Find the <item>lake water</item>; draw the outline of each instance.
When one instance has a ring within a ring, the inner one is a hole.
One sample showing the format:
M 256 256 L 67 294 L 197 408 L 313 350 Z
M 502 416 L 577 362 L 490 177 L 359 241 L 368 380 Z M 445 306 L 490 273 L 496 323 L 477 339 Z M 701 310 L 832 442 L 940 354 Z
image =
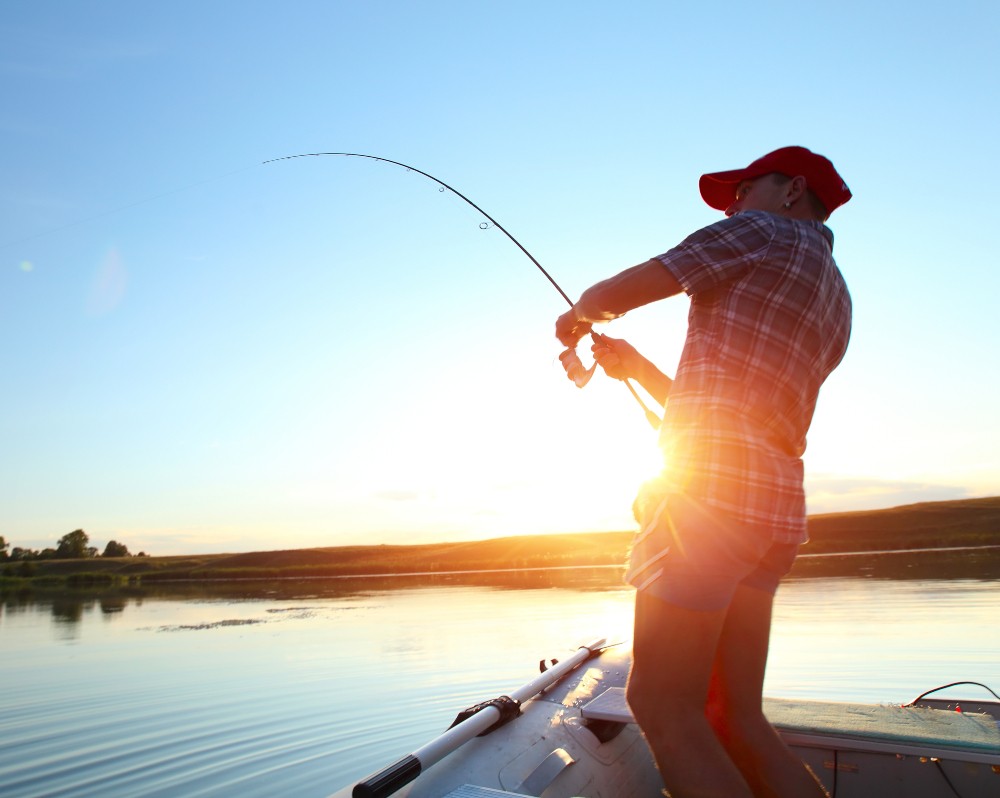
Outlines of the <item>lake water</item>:
M 593 638 L 629 639 L 633 593 L 620 587 L 617 569 L 587 571 L 310 581 L 179 586 L 89 597 L 7 596 L 0 616 L 0 793 L 6 798 L 156 796 L 324 796 L 412 750 L 444 730 L 461 708 L 514 689 L 534 676 L 540 659 L 562 658 L 579 643 Z M 1000 693 L 1000 579 L 893 580 L 868 578 L 815 578 L 788 580 L 779 590 L 766 692 L 774 696 L 902 703 L 931 687 L 958 680 L 981 681 Z M 973 698 L 986 694 L 966 687 Z

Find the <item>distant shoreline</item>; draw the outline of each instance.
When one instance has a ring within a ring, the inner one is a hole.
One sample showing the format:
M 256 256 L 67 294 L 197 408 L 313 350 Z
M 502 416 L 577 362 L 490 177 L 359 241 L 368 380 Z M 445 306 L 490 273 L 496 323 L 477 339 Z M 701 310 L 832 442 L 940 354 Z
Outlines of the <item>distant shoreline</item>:
M 392 576 L 509 570 L 532 570 L 598 567 L 623 567 L 633 531 L 507 537 L 488 540 L 436 544 L 353 546 L 205 555 L 54 560 L 0 564 L 0 586 L 12 587 L 18 584 L 82 586 L 194 581 Z M 803 549 L 791 576 L 876 571 L 902 567 L 919 572 L 935 567 L 934 557 L 970 561 L 985 578 L 1000 578 L 1000 497 L 916 504 L 882 510 L 820 515 L 809 517 L 810 542 Z
M 524 573 L 562 572 L 586 570 L 625 569 L 623 562 L 619 564 L 539 566 L 535 567 L 463 569 L 459 570 L 355 573 L 335 574 L 316 577 L 290 576 L 274 576 L 269 578 L 277 580 L 316 579 L 366 579 L 376 580 L 400 577 L 434 577 Z M 800 554 L 796 562 L 826 561 L 837 559 L 865 558 L 872 559 L 897 555 L 938 556 L 952 554 L 996 554 L 998 569 L 996 575 L 1000 579 L 1000 544 L 976 546 L 961 546 L 921 549 L 903 549 Z M 212 581 L 253 582 L 261 581 L 259 577 L 243 576 L 239 577 L 223 577 Z M 157 584 L 173 582 L 202 582 L 208 580 L 200 579 L 156 580 Z
M 811 553 L 801 553 L 798 557 L 807 559 L 812 558 L 850 557 L 910 554 L 921 552 L 941 554 L 947 553 L 1000 551 L 1000 544 L 991 544 L 987 545 L 967 546 L 953 546 L 915 549 L 911 548 L 841 552 Z

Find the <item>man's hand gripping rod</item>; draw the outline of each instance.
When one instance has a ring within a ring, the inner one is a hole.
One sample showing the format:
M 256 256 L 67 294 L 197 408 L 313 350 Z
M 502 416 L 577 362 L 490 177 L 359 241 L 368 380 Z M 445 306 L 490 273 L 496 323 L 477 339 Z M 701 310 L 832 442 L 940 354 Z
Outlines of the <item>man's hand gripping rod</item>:
M 398 161 L 369 154 L 346 152 L 317 152 L 293 155 L 267 160 L 265 164 L 307 157 L 335 156 L 366 159 L 391 164 L 422 175 L 455 195 L 468 204 L 485 217 L 526 255 L 572 308 L 574 303 L 537 259 L 508 231 L 500 223 L 473 201 L 452 186 L 425 171 Z M 574 349 L 568 349 L 559 356 L 566 372 L 578 387 L 582 388 L 589 380 L 597 365 L 588 370 L 584 369 Z M 655 430 L 660 427 L 660 419 L 645 404 L 627 378 L 623 381 L 645 412 L 647 418 Z M 601 337 L 591 331 L 591 336 L 595 343 L 599 343 Z M 489 228 L 484 222 L 480 227 Z
M 595 372 L 597 365 L 596 360 L 589 369 L 585 369 L 574 347 L 568 348 L 558 356 L 567 375 L 577 387 L 581 389 L 587 385 Z M 661 419 L 645 403 L 636 391 L 628 378 L 624 378 L 622 381 L 642 408 L 650 425 L 655 429 L 660 429 Z M 595 344 L 601 344 L 603 336 L 591 330 L 590 335 Z M 570 302 L 571 308 L 574 303 Z

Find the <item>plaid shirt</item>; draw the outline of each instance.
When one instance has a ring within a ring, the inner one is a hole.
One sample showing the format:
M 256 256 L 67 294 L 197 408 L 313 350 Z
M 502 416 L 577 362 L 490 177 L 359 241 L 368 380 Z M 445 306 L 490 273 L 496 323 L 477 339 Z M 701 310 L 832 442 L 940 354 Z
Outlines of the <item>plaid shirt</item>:
M 845 282 L 832 257 L 833 235 L 823 223 L 791 220 L 762 211 L 749 210 L 699 230 L 658 258 L 691 298 L 687 338 L 666 407 L 660 442 L 665 452 L 667 491 L 682 491 L 744 523 L 769 528 L 775 542 L 803 542 L 807 539 L 802 457 L 820 386 L 845 355 L 851 328 L 851 301 Z

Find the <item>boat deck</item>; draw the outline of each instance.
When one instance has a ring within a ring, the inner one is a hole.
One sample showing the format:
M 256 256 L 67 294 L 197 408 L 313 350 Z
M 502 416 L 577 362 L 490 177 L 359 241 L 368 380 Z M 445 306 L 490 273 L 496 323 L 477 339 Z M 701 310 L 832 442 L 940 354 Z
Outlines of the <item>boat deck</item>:
M 991 715 L 970 712 L 950 711 L 914 706 L 852 704 L 838 702 L 804 701 L 764 698 L 765 714 L 790 742 L 824 744 L 835 738 L 841 746 L 846 740 L 855 748 L 861 750 L 874 747 L 904 754 L 918 752 L 928 755 L 949 755 L 961 750 L 964 760 L 1000 764 L 1000 727 Z M 580 710 L 584 718 L 626 723 L 635 722 L 626 702 L 624 689 L 615 687 L 603 692 Z

